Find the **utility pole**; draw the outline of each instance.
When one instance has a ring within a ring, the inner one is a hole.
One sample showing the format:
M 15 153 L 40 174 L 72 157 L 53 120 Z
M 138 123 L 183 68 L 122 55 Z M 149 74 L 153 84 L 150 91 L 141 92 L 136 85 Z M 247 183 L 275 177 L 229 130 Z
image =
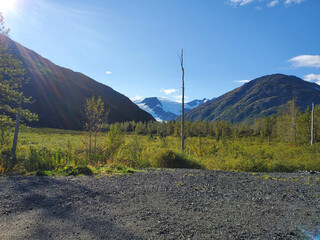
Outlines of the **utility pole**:
M 314 103 L 312 103 L 312 107 L 311 120 L 311 146 L 313 145 L 314 137 Z
M 183 50 L 182 48 L 181 53 L 180 59 L 182 74 L 182 113 L 181 117 L 182 119 L 181 123 L 182 121 L 181 130 L 181 149 L 183 152 L 185 147 L 184 144 L 184 138 L 185 140 L 184 131 L 184 74 L 183 57 Z

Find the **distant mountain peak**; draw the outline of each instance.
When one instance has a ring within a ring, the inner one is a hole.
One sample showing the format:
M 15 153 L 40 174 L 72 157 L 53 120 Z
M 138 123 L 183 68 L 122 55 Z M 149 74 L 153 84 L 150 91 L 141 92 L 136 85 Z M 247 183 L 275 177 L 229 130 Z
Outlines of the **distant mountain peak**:
M 161 121 L 170 121 L 176 119 L 181 113 L 182 109 L 182 105 L 180 102 L 172 101 L 168 99 L 159 97 L 149 97 L 142 100 L 133 101 L 140 107 L 140 108 L 146 111 L 152 115 L 156 120 Z M 196 107 L 210 100 L 205 98 L 201 100 L 195 100 L 185 104 L 185 111 L 187 112 Z

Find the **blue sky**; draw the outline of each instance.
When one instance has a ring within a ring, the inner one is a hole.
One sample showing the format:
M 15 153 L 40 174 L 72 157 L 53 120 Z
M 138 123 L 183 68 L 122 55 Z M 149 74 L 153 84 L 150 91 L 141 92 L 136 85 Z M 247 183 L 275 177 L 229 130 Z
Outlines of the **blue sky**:
M 81 72 L 131 98 L 160 96 L 175 100 L 181 95 L 181 72 L 178 55 L 183 47 L 184 56 L 186 91 L 187 101 L 195 99 L 216 97 L 241 85 L 243 80 L 250 80 L 267 74 L 278 73 L 293 75 L 312 81 L 320 81 L 320 0 L 314 0 L 106 0 L 0 0 L 0 4 L 8 27 L 12 29 L 9 35 L 12 39 L 33 50 L 58 65 Z M 12 6 L 6 6 L 9 1 Z

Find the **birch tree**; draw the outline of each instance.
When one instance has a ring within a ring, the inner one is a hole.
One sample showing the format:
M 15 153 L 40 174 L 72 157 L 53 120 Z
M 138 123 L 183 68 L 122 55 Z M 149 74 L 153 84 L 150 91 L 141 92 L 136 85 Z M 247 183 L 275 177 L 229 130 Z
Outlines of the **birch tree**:
M 88 132 L 89 136 L 89 154 L 94 153 L 96 153 L 97 147 L 97 138 L 98 134 L 101 130 L 104 123 L 106 123 L 109 112 L 110 111 L 106 111 L 104 107 L 104 103 L 102 102 L 101 97 L 96 98 L 95 96 L 90 97 L 92 98 L 87 98 L 86 101 L 84 108 L 85 108 L 86 121 L 84 125 L 86 131 Z

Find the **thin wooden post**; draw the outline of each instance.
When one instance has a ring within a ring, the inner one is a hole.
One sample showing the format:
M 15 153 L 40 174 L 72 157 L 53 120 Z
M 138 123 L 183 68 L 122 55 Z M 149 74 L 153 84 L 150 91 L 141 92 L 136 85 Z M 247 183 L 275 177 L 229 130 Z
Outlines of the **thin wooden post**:
M 184 143 L 185 136 L 184 135 L 184 74 L 183 57 L 183 50 L 182 48 L 181 53 L 180 59 L 182 74 L 182 113 L 181 118 L 182 116 L 181 134 L 181 149 L 183 152 L 185 148 Z

